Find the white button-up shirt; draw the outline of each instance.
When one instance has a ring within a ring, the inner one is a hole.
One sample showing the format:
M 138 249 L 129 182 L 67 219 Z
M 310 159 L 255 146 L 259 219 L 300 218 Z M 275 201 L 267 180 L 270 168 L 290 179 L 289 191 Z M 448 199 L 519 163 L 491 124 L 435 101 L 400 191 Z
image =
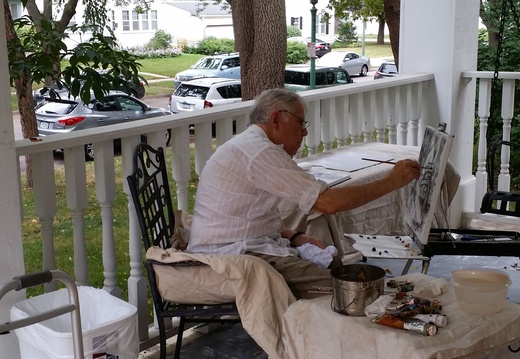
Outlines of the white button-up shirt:
M 289 242 L 280 235 L 283 225 L 278 209 L 279 202 L 284 199 L 297 203 L 304 213 L 310 213 L 320 193 L 327 189 L 327 184 L 302 170 L 284 150 L 283 146 L 272 143 L 259 126 L 251 125 L 248 129 L 219 147 L 206 164 L 202 172 L 198 186 L 188 249 L 192 253 L 201 253 L 242 254 L 246 252 L 254 252 L 279 256 L 297 255 L 297 250 L 289 246 Z

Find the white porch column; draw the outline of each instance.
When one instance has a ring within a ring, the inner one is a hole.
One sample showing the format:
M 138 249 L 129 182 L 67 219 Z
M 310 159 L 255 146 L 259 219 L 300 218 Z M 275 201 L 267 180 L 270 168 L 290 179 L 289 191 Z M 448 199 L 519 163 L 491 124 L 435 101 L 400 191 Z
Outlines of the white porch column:
M 450 225 L 454 228 L 460 227 L 462 209 L 473 210 L 475 198 L 474 193 L 475 179 L 472 173 L 473 141 L 475 117 L 475 81 L 468 85 L 468 81 L 461 78 L 461 71 L 476 70 L 477 65 L 479 10 L 479 0 L 401 0 L 401 11 L 399 69 L 400 74 L 409 74 L 421 72 L 433 72 L 435 76 L 434 86 L 425 90 L 424 99 L 430 99 L 423 113 L 421 128 L 425 125 L 431 125 L 435 127 L 441 122 L 447 123 L 447 132 L 456 137 L 451 151 L 450 159 L 461 175 L 461 183 L 456 197 L 451 208 Z
M 20 201 L 21 195 L 18 159 L 15 152 L 13 120 L 10 93 L 6 39 L 4 13 L 4 7 L 0 5 L 0 88 L 4 88 L 0 92 L 0 154 L 0 200 L 0 226 L 1 230 L 0 241 L 0 283 L 4 283 L 14 277 L 25 273 L 24 266 L 21 224 L 22 211 Z M 16 303 L 25 299 L 25 291 L 18 292 L 12 291 L 0 299 L 0 322 L 9 321 L 10 308 Z M 1 356 L 7 358 L 19 358 L 18 342 L 14 333 L 6 335 L 0 335 Z

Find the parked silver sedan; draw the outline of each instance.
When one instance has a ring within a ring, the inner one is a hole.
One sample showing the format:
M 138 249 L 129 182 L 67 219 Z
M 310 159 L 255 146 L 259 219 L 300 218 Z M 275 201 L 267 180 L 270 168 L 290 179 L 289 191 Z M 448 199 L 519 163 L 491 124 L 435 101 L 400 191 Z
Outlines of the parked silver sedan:
M 104 126 L 152 118 L 171 114 L 167 110 L 160 108 L 150 107 L 145 103 L 122 92 L 116 91 L 111 91 L 100 101 L 93 99 L 86 104 L 78 98 L 72 99 L 55 99 L 47 98 L 38 104 L 35 110 L 39 134 L 41 136 L 45 136 L 79 130 Z M 94 153 L 91 145 L 86 145 L 86 158 L 91 161 L 94 157 Z
M 324 55 L 320 58 L 316 60 L 316 65 L 323 66 L 335 67 L 339 67 L 344 69 L 352 76 L 358 75 L 361 76 L 366 76 L 371 67 L 370 59 L 353 52 L 337 51 L 333 51 Z

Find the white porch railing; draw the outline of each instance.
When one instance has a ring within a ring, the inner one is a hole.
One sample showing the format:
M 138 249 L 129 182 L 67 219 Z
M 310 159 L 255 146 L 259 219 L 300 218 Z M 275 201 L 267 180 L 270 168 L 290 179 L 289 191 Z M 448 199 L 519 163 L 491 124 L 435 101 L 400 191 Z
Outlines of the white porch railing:
M 498 73 L 498 78 L 502 80 L 502 97 L 494 99 L 492 95 L 492 81 L 495 76 L 495 72 L 488 72 L 469 71 L 462 73 L 462 77 L 470 80 L 478 82 L 477 91 L 477 120 L 479 124 L 478 150 L 476 162 L 477 166 L 475 175 L 476 179 L 475 194 L 475 203 L 474 212 L 469 212 L 463 213 L 464 219 L 476 219 L 496 221 L 507 223 L 518 224 L 518 218 L 492 214 L 484 214 L 480 213 L 481 200 L 488 189 L 488 175 L 486 167 L 488 160 L 488 151 L 486 139 L 488 130 L 488 121 L 490 114 L 490 109 L 492 98 L 497 102 L 492 105 L 500 109 L 500 113 L 502 121 L 502 141 L 511 141 L 511 132 L 512 120 L 515 116 L 514 112 L 515 96 L 515 85 L 517 80 L 520 80 L 520 72 L 502 72 Z M 501 149 L 500 172 L 498 176 L 498 185 L 495 190 L 510 192 L 511 179 L 510 170 L 510 147 L 502 144 Z
M 57 210 L 53 149 L 64 149 L 67 205 L 72 215 L 74 252 L 74 275 L 78 284 L 88 284 L 88 259 L 86 253 L 84 212 L 89 200 L 86 185 L 87 172 L 84 159 L 84 144 L 94 142 L 96 158 L 94 162 L 97 203 L 100 207 L 100 235 L 103 239 L 104 288 L 115 295 L 120 295 L 116 282 L 116 269 L 113 227 L 113 202 L 117 191 L 125 191 L 128 200 L 130 276 L 128 280 L 129 301 L 139 309 L 139 332 L 144 350 L 154 341 L 147 341 L 149 334 L 147 284 L 142 271 L 142 247 L 139 229 L 130 195 L 125 180 L 122 188 L 116 188 L 114 161 L 113 139 L 120 138 L 122 145 L 122 164 L 124 178 L 132 172 L 132 151 L 140 140 L 140 135 L 146 135 L 149 143 L 156 147 L 164 145 L 164 132 L 171 129 L 172 176 L 176 183 L 178 204 L 178 209 L 188 210 L 188 182 L 191 176 L 190 157 L 190 148 L 194 147 L 195 159 L 195 170 L 198 175 L 214 149 L 210 123 L 216 122 L 216 146 L 220 145 L 232 136 L 234 120 L 238 133 L 246 129 L 248 112 L 252 102 L 244 102 L 237 104 L 209 109 L 192 114 L 172 115 L 149 120 L 45 137 L 40 143 L 23 140 L 16 141 L 17 156 L 31 155 L 33 164 L 35 211 L 40 220 L 44 270 L 56 268 L 53 219 Z M 433 74 L 418 74 L 305 92 L 301 94 L 307 105 L 307 117 L 310 123 L 309 132 L 305 142 L 310 154 L 315 153 L 321 143 L 325 149 L 330 149 L 336 139 L 338 146 L 345 146 L 348 142 L 373 141 L 399 144 L 418 145 L 422 112 L 428 88 L 434 80 Z M 485 193 L 485 149 L 479 152 L 478 193 Z M 196 126 L 194 144 L 190 144 L 189 127 L 192 123 Z M 503 157 L 504 171 L 508 171 L 508 158 Z M 478 73 L 469 73 L 464 75 L 476 79 Z M 508 172 L 504 172 L 503 177 L 506 181 Z M 482 122 L 485 117 L 478 111 Z M 512 116 L 508 112 L 509 123 Z

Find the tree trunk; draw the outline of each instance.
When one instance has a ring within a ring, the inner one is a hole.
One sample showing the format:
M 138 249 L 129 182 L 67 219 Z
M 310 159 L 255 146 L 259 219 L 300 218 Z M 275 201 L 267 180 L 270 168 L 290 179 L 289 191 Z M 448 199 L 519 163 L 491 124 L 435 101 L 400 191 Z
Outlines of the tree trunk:
M 496 0 L 487 0 L 487 9 L 482 0 L 480 2 L 480 17 L 482 22 L 487 29 L 488 35 L 488 45 L 492 48 L 496 48 L 498 44 L 499 36 L 497 29 L 499 28 L 501 11 L 497 11 L 500 7 L 502 3 Z M 497 12 L 497 18 L 491 14 L 496 14 Z M 491 11 L 492 8 L 496 11 Z
M 379 23 L 377 38 L 377 44 L 379 45 L 383 45 L 384 43 L 384 32 L 386 23 L 383 15 L 379 16 L 378 17 L 378 25 Z
M 400 0 L 384 0 L 385 18 L 388 26 L 391 45 L 392 50 L 394 57 L 394 61 L 399 69 L 399 43 L 400 21 Z
M 14 84 L 18 101 L 18 102 L 22 133 L 24 138 L 38 137 L 38 130 L 37 126 L 32 93 L 32 76 L 25 70 L 21 70 L 22 72 Z M 14 29 L 13 20 L 10 11 L 9 1 L 4 0 L 4 13 L 7 43 L 21 43 Z M 26 174 L 27 186 L 32 188 L 33 183 L 31 162 L 29 157 L 26 157 Z M 25 53 L 18 53 L 16 61 L 24 62 L 25 57 Z
M 232 17 L 234 26 L 235 48 L 240 54 L 240 58 L 242 89 L 242 100 L 254 99 L 258 94 L 264 90 L 272 88 L 284 88 L 284 72 L 286 61 L 287 44 L 286 39 L 285 0 L 227 0 L 232 9 Z M 284 40 L 279 42 L 274 42 L 273 39 Z

